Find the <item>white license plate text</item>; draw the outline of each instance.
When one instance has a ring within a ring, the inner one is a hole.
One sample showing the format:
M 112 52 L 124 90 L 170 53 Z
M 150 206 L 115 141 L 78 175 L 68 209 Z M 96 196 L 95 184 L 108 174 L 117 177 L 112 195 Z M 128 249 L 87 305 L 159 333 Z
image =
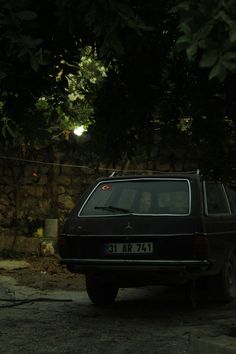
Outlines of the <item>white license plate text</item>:
M 153 243 L 151 242 L 135 242 L 137 243 L 131 242 L 133 243 L 107 243 L 105 246 L 105 253 L 108 254 L 152 254 L 153 252 Z

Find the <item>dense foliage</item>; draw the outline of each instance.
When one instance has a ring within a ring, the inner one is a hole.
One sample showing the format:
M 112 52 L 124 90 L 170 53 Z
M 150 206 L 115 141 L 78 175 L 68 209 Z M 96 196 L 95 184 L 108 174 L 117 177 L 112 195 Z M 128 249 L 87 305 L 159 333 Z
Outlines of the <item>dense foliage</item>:
M 164 152 L 166 158 L 173 162 L 182 154 L 183 159 L 193 157 L 201 168 L 214 169 L 217 173 L 228 172 L 235 163 L 235 124 L 236 108 L 234 95 L 236 83 L 236 9 L 233 0 L 196 1 L 192 0 L 101 0 L 97 1 L 79 0 L 0 0 L 0 90 L 2 139 L 14 137 L 17 142 L 24 140 L 33 141 L 43 132 L 48 140 L 54 130 L 67 131 L 74 124 L 90 124 L 89 133 L 92 138 L 87 146 L 104 159 L 115 162 L 124 157 L 132 158 L 136 153 L 141 151 L 154 161 Z M 88 65 L 81 65 L 85 52 Z

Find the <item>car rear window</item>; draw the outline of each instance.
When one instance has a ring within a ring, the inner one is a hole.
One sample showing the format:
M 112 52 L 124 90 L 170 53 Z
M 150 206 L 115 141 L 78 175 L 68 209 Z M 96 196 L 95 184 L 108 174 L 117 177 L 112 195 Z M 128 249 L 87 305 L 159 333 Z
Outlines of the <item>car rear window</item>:
M 129 213 L 138 214 L 173 215 L 188 215 L 190 212 L 190 185 L 188 180 L 184 180 L 178 179 L 174 180 L 162 179 L 144 179 L 140 180 L 121 180 L 100 182 L 93 191 L 81 209 L 79 215 L 84 216 L 89 216 L 120 215 Z

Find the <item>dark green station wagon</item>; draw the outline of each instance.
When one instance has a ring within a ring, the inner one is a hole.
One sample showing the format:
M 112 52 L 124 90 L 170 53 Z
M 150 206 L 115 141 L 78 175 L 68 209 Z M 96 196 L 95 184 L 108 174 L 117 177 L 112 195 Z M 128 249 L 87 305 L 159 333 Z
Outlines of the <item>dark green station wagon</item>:
M 232 185 L 206 180 L 200 174 L 186 174 L 162 174 L 151 176 L 123 176 L 100 179 L 90 187 L 80 199 L 65 223 L 58 240 L 58 247 L 61 258 L 61 263 L 67 265 L 68 269 L 74 272 L 85 274 L 88 296 L 96 305 L 103 305 L 111 303 L 115 300 L 120 287 L 132 287 L 150 285 L 172 285 L 182 283 L 194 282 L 202 279 L 211 285 L 211 289 L 218 295 L 221 301 L 227 302 L 233 300 L 236 296 L 236 188 Z

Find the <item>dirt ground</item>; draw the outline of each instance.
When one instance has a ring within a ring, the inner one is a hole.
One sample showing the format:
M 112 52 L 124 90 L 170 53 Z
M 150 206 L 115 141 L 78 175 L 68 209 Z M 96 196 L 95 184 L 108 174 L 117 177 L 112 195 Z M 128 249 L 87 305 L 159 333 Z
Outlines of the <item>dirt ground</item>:
M 29 286 L 33 288 L 40 289 L 58 289 L 71 291 L 75 290 L 84 290 L 85 288 L 84 276 L 79 274 L 74 274 L 68 271 L 66 267 L 60 264 L 59 257 L 55 256 L 45 257 L 38 257 L 34 256 L 21 259 L 29 263 L 29 268 L 8 270 L 1 269 L 0 274 L 13 277 L 21 285 Z

